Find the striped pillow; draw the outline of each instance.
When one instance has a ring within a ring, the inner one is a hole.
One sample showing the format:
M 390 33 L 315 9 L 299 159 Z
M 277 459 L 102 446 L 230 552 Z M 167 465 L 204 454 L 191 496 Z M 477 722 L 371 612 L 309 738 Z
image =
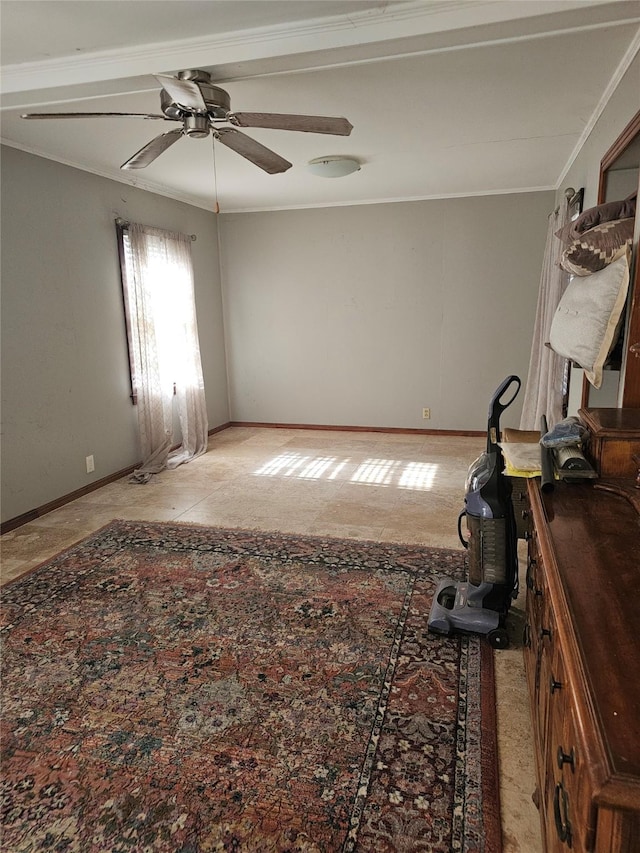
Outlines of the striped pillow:
M 561 267 L 569 273 L 579 276 L 585 276 L 601 270 L 612 262 L 623 246 L 632 245 L 634 229 L 634 218 L 624 218 L 599 224 L 581 234 L 568 245 L 562 256 Z

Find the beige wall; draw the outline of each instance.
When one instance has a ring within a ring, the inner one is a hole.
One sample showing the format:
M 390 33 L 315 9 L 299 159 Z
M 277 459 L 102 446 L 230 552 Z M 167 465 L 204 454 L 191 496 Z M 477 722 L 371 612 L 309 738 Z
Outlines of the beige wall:
M 222 269 L 232 419 L 246 421 L 464 430 L 486 429 L 489 397 L 504 377 L 513 372 L 526 379 L 548 215 L 555 201 L 552 191 L 472 198 L 221 216 Z M 520 398 L 505 416 L 505 425 L 519 424 Z M 431 408 L 431 421 L 422 420 L 422 407 Z
M 600 163 L 604 154 L 616 140 L 629 122 L 640 108 L 640 54 L 638 54 L 624 75 L 567 173 L 558 192 L 558 204 L 561 199 L 562 189 L 568 185 L 577 188 L 585 187 L 584 209 L 596 205 Z
M 526 378 L 547 218 L 554 203 L 553 192 L 221 216 L 5 147 L 2 151 L 2 519 L 11 518 L 139 461 L 135 412 L 129 401 L 128 368 L 113 219 L 118 216 L 199 235 L 193 246 L 199 322 L 210 426 L 233 420 L 467 430 L 485 428 L 489 395 L 511 371 Z M 585 207 L 595 203 L 600 159 L 639 107 L 640 58 L 635 59 L 559 188 L 556 201 L 565 186 L 586 187 Z M 221 227 L 224 328 L 217 248 L 216 224 Z M 518 424 L 521 396 L 505 415 L 503 425 Z M 96 472 L 85 474 L 85 456 L 95 455 Z M 430 422 L 420 417 L 425 405 L 433 410 Z
M 2 150 L 2 520 L 12 518 L 140 461 L 135 412 L 130 400 L 128 361 L 114 222 L 115 216 L 197 235 L 193 250 L 198 317 L 210 427 L 229 421 L 215 217 L 203 210 L 8 148 Z M 95 456 L 95 473 L 86 474 L 85 456 Z

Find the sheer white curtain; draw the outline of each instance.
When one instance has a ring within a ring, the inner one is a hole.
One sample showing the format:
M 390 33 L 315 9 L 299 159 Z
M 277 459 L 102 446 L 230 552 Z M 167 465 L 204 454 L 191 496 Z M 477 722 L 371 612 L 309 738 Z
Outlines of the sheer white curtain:
M 130 224 L 125 242 L 125 260 L 129 308 L 131 360 L 143 462 L 132 478 L 143 483 L 164 468 L 173 468 L 205 452 L 207 447 L 208 427 L 205 396 L 196 319 L 190 237 L 137 224 Z M 182 445 L 173 451 L 174 400 L 176 404 L 182 436 Z
M 563 417 L 562 412 L 564 377 L 566 360 L 545 345 L 549 340 L 549 333 L 554 314 L 568 282 L 568 275 L 560 266 L 563 244 L 554 234 L 565 225 L 569 218 L 568 201 L 564 199 L 559 207 L 549 216 L 546 245 L 540 284 L 529 368 L 524 397 L 520 428 L 524 430 L 540 430 L 541 415 L 545 415 L 550 429 Z

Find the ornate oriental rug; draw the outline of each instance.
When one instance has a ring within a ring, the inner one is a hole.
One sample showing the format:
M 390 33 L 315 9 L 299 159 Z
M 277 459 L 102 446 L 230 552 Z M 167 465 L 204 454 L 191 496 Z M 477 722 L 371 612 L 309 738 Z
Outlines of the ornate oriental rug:
M 2 689 L 3 693 L 2 768 L 3 848 L 8 853 L 55 851 L 74 853 L 203 853 L 207 851 L 364 851 L 410 853 L 462 851 L 492 853 L 501 850 L 496 755 L 492 650 L 477 638 L 439 638 L 425 631 L 431 596 L 440 576 L 464 576 L 464 553 L 450 550 L 169 524 L 116 521 L 3 589 Z

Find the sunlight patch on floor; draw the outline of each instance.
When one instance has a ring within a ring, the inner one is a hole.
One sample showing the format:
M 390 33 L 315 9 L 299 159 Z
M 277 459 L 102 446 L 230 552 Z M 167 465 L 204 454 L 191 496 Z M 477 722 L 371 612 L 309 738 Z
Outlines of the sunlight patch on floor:
M 437 463 L 409 462 L 405 466 L 400 478 L 399 483 L 400 488 L 419 490 L 431 490 L 432 488 L 438 467 Z
M 277 456 L 267 462 L 253 473 L 258 476 L 279 477 L 294 477 L 302 479 L 334 479 L 339 468 L 343 467 L 345 462 L 341 463 L 337 470 L 338 457 L 332 456 L 307 456 L 294 452 L 289 452 Z
M 438 466 L 436 463 L 406 461 L 382 458 L 368 458 L 361 462 L 351 476 L 343 478 L 352 483 L 381 486 L 392 486 L 400 489 L 419 490 L 432 490 Z M 287 452 L 274 457 L 252 473 L 256 476 L 304 479 L 309 480 L 335 480 L 351 461 L 350 457 L 341 458 L 337 456 L 319 455 L 306 455 L 295 452 Z

